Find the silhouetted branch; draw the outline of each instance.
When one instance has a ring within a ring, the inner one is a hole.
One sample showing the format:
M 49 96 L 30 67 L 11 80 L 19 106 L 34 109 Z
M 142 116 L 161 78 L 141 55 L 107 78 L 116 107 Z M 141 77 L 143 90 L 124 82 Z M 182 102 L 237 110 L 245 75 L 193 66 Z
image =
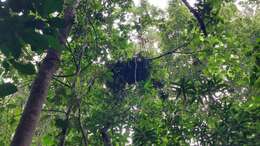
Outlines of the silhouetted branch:
M 69 87 L 67 88 L 71 88 L 72 87 L 68 84 L 61 81 L 55 77 L 53 77 L 53 79 L 64 86 Z
M 187 47 L 185 46 L 189 45 L 190 41 L 187 42 L 175 48 L 174 49 L 164 53 L 156 57 L 148 59 L 151 60 L 155 60 L 163 57 L 174 53 L 178 51 L 178 49 L 182 48 L 183 47 Z
M 192 7 L 190 5 L 187 1 L 188 0 L 182 0 L 182 1 L 189 10 L 194 16 L 197 20 L 199 24 L 201 30 L 206 37 L 207 35 L 206 26 L 200 13 Z
M 76 72 L 71 74 L 65 75 L 53 75 L 56 77 L 66 77 L 64 78 L 68 77 L 71 77 L 76 75 L 77 73 Z M 83 73 L 92 63 L 93 62 L 89 62 L 86 66 L 81 69 L 80 73 Z

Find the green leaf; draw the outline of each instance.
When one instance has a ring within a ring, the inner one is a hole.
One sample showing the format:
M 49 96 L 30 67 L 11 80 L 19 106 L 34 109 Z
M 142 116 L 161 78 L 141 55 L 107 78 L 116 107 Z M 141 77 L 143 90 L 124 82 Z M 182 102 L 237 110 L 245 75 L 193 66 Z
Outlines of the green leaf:
M 23 74 L 30 75 L 35 74 L 35 72 L 36 72 L 33 64 L 29 63 L 23 63 L 25 64 L 16 62 L 13 60 L 11 62 L 15 69 L 16 68 L 18 71 L 19 72 Z
M 9 65 L 8 61 L 4 60 L 2 64 L 2 65 L 5 69 L 6 70 L 8 71 L 10 68 L 10 63 Z
M 43 0 L 42 6 L 40 12 L 41 15 L 46 17 L 47 16 L 52 13 L 58 11 L 56 12 L 61 12 L 63 7 L 63 0 L 45 0 L 44 2 Z
M 260 38 L 257 38 L 256 41 L 258 43 L 260 43 Z
M 14 58 L 18 59 L 22 53 L 21 44 L 20 43 L 16 41 L 15 43 L 14 41 L 11 49 L 11 53 Z
M 30 28 L 43 29 L 47 27 L 47 23 L 43 20 L 32 17 L 28 17 L 27 19 L 28 19 L 25 24 L 25 28 Z
M 10 83 L 2 83 L 4 84 L 0 84 L 0 98 L 2 98 L 9 95 L 14 94 L 16 91 L 17 93 L 17 88 L 14 84 Z
M 17 12 L 24 11 L 22 10 L 29 11 L 27 10 L 32 9 L 32 0 L 18 0 L 20 1 L 14 0 L 8 0 L 7 2 L 9 7 L 14 11 Z
M 62 50 L 63 48 L 63 47 L 60 43 L 57 37 L 51 36 L 49 35 L 47 38 L 49 44 L 49 48 L 51 48 L 57 50 Z
M 12 38 L 7 38 L 9 39 L 5 41 L 8 41 L 3 43 L 5 44 L 1 44 L 0 49 L 5 56 L 10 56 L 10 55 L 14 57 L 16 59 L 18 59 L 22 53 L 22 45 L 20 41 L 19 42 L 18 38 L 10 37 Z
M 47 135 L 43 137 L 43 144 L 46 145 L 54 145 L 54 143 L 52 137 L 48 135 Z
M 48 23 L 53 27 L 58 28 L 63 28 L 65 23 L 64 20 L 64 19 L 56 17 L 55 18 L 49 19 Z
M 66 120 L 60 119 L 56 119 L 55 121 L 55 125 L 59 128 L 63 128 L 68 126 L 68 122 Z
M 42 35 L 32 30 L 28 30 L 24 32 L 22 38 L 23 36 L 23 40 L 27 43 L 30 44 L 33 51 L 37 52 L 39 53 L 44 51 L 41 50 L 47 49 L 49 47 L 48 44 L 48 40 L 46 35 Z

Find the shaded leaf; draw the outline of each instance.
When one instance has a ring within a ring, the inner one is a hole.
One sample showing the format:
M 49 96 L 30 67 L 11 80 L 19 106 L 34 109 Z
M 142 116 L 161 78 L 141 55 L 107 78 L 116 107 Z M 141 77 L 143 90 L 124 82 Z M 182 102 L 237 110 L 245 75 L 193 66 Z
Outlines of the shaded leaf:
M 2 98 L 9 95 L 14 94 L 16 91 L 17 93 L 17 88 L 14 84 L 10 83 L 2 83 L 4 84 L 0 84 L 0 98 Z
M 62 50 L 63 47 L 60 43 L 57 37 L 51 36 L 49 35 L 47 38 L 49 44 L 49 48 L 51 48 L 57 50 Z
M 46 17 L 47 16 L 52 13 L 55 12 L 61 12 L 63 7 L 63 0 L 46 0 L 42 2 L 42 5 L 40 11 L 41 15 Z
M 58 128 L 62 128 L 67 127 L 68 123 L 66 120 L 61 119 L 57 119 L 55 120 L 55 124 Z
M 59 28 L 63 28 L 65 23 L 64 20 L 65 19 L 55 17 L 55 18 L 50 19 L 48 22 L 52 27 Z
M 8 61 L 4 60 L 2 64 L 2 65 L 5 69 L 6 70 L 8 71 L 10 68 L 10 63 L 9 65 Z
M 42 52 L 43 49 L 47 49 L 48 47 L 48 40 L 46 36 L 47 35 L 42 35 L 32 30 L 27 30 L 29 31 L 24 32 L 23 36 L 23 40 L 27 43 L 31 45 L 32 50 L 36 52 Z
M 17 72 L 23 73 L 21 74 L 31 75 L 35 73 L 36 72 L 33 64 L 29 63 L 24 63 L 26 64 L 15 62 L 13 59 L 11 62 L 14 67 L 15 68 L 19 71 Z

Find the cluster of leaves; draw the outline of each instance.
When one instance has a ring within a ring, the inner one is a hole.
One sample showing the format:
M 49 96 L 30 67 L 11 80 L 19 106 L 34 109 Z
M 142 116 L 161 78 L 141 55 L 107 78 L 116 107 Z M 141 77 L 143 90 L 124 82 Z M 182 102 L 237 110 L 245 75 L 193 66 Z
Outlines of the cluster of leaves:
M 36 72 L 35 67 L 36 69 L 35 63 L 33 63 L 33 57 L 42 54 L 44 50 L 49 48 L 61 50 L 64 48 L 60 45 L 58 37 L 58 28 L 60 28 L 64 25 L 64 21 L 61 18 L 61 14 L 63 9 L 63 0 L 58 0 L 54 2 L 50 0 L 40 1 L 42 2 L 31 0 L 27 1 L 23 0 L 18 2 L 14 0 L 10 0 L 6 1 L 1 1 L 0 4 L 0 33 L 5 35 L 0 35 L 0 40 L 1 62 L 4 69 L 5 76 L 16 70 L 20 73 L 26 75 L 32 75 Z M 15 85 L 11 83 L 2 84 L 3 88 L 9 90 L 3 94 L 7 95 L 10 94 L 15 93 L 14 87 Z M 60 14 L 60 16 L 55 16 L 54 13 Z

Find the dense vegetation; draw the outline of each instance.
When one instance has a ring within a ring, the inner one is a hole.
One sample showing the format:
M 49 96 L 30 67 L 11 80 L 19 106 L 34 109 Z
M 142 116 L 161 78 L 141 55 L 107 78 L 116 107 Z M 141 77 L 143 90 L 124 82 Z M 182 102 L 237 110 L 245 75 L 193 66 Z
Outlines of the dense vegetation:
M 198 0 L 194 6 L 185 0 L 170 0 L 166 11 L 149 4 L 146 0 L 142 0 L 137 4 L 130 0 L 1 0 L 0 5 L 0 146 L 25 146 L 29 145 L 42 146 L 66 145 L 71 146 L 123 146 L 127 145 L 148 146 L 202 145 L 209 146 L 255 146 L 260 145 L 260 5 L 259 0 L 244 0 L 238 5 L 236 1 L 230 0 Z

